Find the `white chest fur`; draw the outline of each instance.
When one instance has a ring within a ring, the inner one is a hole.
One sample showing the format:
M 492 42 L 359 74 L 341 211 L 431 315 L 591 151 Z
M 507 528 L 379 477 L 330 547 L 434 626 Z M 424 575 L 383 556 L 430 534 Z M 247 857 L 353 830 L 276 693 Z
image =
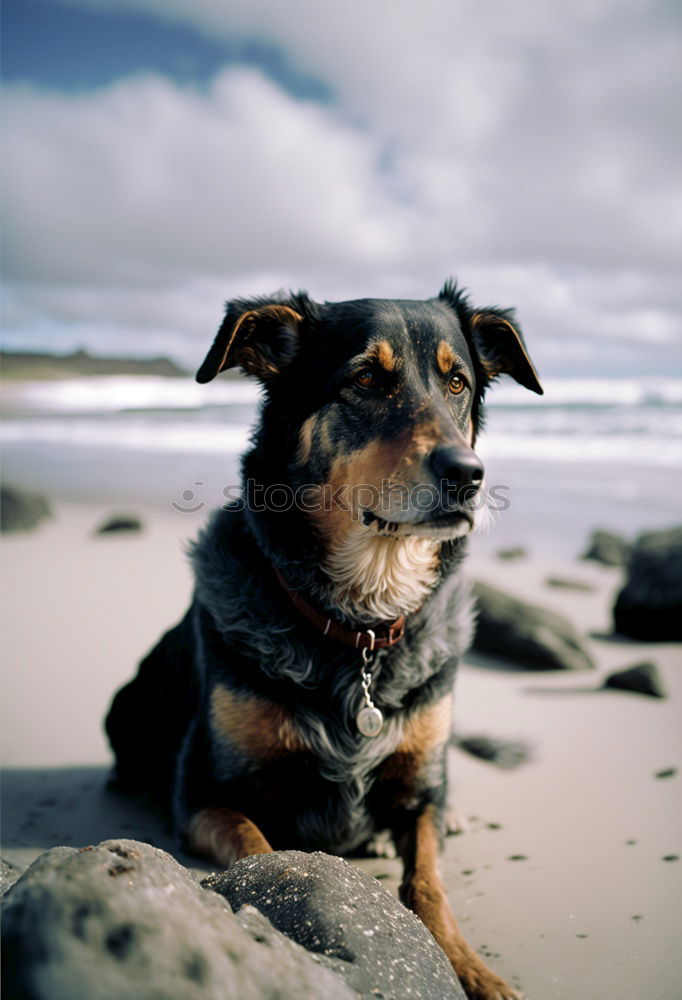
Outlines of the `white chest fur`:
M 378 536 L 363 525 L 356 525 L 340 542 L 332 547 L 325 561 L 325 570 L 333 585 L 333 599 L 335 604 L 351 617 L 361 620 L 392 620 L 415 611 L 423 602 L 436 581 L 439 543 L 429 538 L 410 537 L 393 539 Z

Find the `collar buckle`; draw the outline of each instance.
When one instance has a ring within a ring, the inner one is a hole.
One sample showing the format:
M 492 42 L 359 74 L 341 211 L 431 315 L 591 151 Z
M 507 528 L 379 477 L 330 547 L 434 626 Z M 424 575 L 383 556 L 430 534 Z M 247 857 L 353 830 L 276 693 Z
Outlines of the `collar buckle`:
M 403 638 L 405 631 L 406 622 L 404 617 L 391 625 L 388 629 L 388 644 L 392 645 Z

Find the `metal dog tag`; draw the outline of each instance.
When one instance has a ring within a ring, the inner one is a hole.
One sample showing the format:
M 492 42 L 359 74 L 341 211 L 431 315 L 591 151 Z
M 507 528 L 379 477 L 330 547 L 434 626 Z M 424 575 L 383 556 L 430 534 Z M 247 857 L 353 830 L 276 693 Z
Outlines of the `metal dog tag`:
M 356 717 L 356 723 L 359 731 L 364 737 L 373 738 L 379 735 L 383 727 L 383 716 L 380 710 L 375 707 L 366 706 L 361 709 Z

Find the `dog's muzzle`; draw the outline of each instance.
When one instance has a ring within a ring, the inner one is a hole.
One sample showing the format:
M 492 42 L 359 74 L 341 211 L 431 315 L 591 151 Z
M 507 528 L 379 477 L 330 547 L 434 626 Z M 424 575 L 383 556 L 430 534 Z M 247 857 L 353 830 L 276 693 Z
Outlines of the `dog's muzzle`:
M 392 503 L 388 508 L 363 511 L 364 523 L 382 533 L 397 536 L 420 534 L 443 538 L 454 537 L 466 533 L 473 528 L 478 495 L 483 483 L 484 471 L 481 461 L 472 449 L 465 445 L 440 446 L 427 457 L 424 469 L 426 481 L 404 491 L 409 501 Z

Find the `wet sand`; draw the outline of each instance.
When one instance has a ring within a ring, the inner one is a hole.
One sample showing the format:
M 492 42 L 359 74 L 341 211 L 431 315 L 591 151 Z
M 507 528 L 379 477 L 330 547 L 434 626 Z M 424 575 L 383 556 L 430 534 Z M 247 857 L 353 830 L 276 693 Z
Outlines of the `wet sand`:
M 679 995 L 682 963 L 676 941 L 682 921 L 682 862 L 682 840 L 679 773 L 657 778 L 658 773 L 682 768 L 682 645 L 647 645 L 610 637 L 609 607 L 621 573 L 591 565 L 544 556 L 541 564 L 535 558 L 505 563 L 490 556 L 469 560 L 469 574 L 565 612 L 589 639 L 598 671 L 577 673 L 526 671 L 470 653 L 457 682 L 456 730 L 460 735 L 483 734 L 528 745 L 529 761 L 507 771 L 453 747 L 450 753 L 451 803 L 468 822 L 468 831 L 447 839 L 442 867 L 453 906 L 471 943 L 533 1000 L 670 1000 Z M 85 845 L 116 835 L 151 840 L 201 872 L 207 868 L 177 851 L 167 829 L 139 803 L 118 797 L 104 787 L 110 758 L 101 723 L 113 691 L 130 677 L 138 659 L 185 610 L 193 586 L 181 545 L 195 534 L 202 517 L 132 505 L 146 526 L 140 535 L 93 536 L 94 528 L 117 507 L 57 505 L 55 519 L 30 534 L 2 537 L 2 664 L 3 856 L 23 868 L 40 852 L 56 844 Z M 656 661 L 669 697 L 665 701 L 599 687 L 606 672 L 647 659 Z M 366 859 L 357 863 L 396 887 L 399 865 L 391 859 Z M 595 587 L 591 592 L 548 588 L 547 576 L 569 577 Z

